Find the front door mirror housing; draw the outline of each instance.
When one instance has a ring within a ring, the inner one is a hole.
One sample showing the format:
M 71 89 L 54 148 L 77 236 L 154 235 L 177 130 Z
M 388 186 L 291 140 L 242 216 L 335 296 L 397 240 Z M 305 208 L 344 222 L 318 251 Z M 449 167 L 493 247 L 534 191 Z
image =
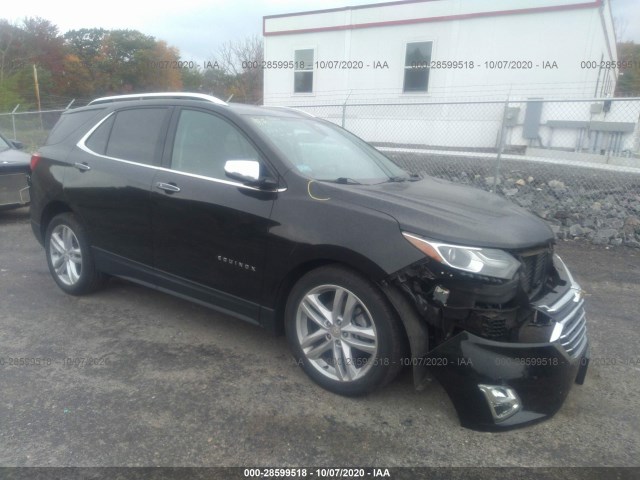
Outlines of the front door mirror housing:
M 268 177 L 264 177 L 260 175 L 261 166 L 259 161 L 253 160 L 229 160 L 225 162 L 224 169 L 226 175 L 230 178 L 240 181 L 246 185 L 252 186 L 269 190 L 276 190 L 278 185 L 276 181 Z
M 253 160 L 229 160 L 225 162 L 224 169 L 226 175 L 231 178 L 249 184 L 258 182 L 260 179 L 260 162 Z

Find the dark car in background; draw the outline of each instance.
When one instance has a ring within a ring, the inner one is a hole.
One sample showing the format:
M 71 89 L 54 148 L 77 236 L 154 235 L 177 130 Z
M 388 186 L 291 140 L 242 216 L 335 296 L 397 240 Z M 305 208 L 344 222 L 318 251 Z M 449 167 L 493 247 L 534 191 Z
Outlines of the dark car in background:
M 572 384 L 583 382 L 589 359 L 582 291 L 554 250 L 554 234 L 543 221 L 498 196 L 441 180 L 409 174 L 365 142 L 333 124 L 291 109 L 227 104 L 215 98 L 197 94 L 164 93 L 107 97 L 64 113 L 39 153 L 33 156 L 31 224 L 36 237 L 44 247 L 51 275 L 61 289 L 76 296 L 96 290 L 109 274 L 185 298 L 287 336 L 293 354 L 307 374 L 322 387 L 342 395 L 362 395 L 391 381 L 403 367 L 412 367 L 416 386 L 423 385 L 427 374 L 436 377 L 448 392 L 465 427 L 488 430 L 506 429 L 550 418 L 561 406 Z
M 29 204 L 30 200 L 28 181 L 28 176 L 30 172 L 30 156 L 24 152 L 20 151 L 23 147 L 22 143 L 14 140 L 8 140 L 0 134 L 0 210 L 21 207 Z

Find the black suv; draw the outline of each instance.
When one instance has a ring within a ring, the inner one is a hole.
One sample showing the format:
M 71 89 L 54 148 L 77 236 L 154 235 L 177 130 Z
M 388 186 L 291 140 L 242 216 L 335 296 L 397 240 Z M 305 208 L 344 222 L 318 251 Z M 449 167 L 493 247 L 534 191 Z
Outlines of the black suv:
M 167 93 L 106 97 L 63 114 L 39 153 L 32 158 L 31 218 L 34 234 L 43 245 L 53 280 L 67 293 L 78 295 L 94 291 L 109 274 L 183 297 L 287 336 L 294 355 L 311 378 L 325 388 L 343 395 L 361 395 L 392 380 L 403 366 L 412 366 L 416 385 L 421 386 L 429 373 L 441 382 L 454 403 L 463 426 L 479 429 L 504 429 L 548 418 L 559 409 L 573 382 L 582 383 L 589 360 L 582 292 L 559 257 L 553 253 L 553 234 L 544 222 L 495 195 L 433 178 L 410 175 L 365 142 L 333 124 L 292 109 L 230 105 L 212 97 L 197 94 Z

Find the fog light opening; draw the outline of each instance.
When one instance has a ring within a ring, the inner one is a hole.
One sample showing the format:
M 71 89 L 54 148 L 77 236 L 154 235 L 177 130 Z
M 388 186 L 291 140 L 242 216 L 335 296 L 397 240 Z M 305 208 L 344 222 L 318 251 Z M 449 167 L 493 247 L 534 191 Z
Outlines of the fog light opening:
M 504 386 L 479 384 L 478 386 L 484 395 L 486 399 L 495 422 L 500 422 L 509 418 L 521 410 L 522 406 L 521 402 L 516 392 L 512 388 Z

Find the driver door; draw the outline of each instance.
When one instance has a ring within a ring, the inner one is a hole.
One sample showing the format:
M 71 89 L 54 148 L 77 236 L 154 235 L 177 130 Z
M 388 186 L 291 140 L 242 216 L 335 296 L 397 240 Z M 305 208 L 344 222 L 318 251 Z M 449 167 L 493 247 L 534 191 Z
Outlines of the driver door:
M 177 112 L 169 168 L 158 171 L 153 181 L 152 214 L 155 268 L 160 270 L 160 285 L 164 282 L 184 294 L 235 312 L 253 322 L 257 321 L 271 211 L 275 198 L 274 194 L 263 194 L 227 177 L 223 171 L 227 160 L 257 160 L 264 163 L 258 150 L 238 127 L 226 119 L 209 111 L 185 108 Z

